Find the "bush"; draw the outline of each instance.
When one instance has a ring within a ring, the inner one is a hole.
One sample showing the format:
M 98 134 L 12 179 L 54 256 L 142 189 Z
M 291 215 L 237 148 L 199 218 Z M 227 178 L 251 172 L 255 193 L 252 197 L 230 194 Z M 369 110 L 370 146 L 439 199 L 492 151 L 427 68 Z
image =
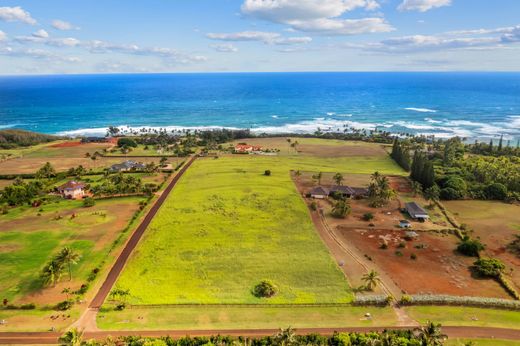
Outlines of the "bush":
M 264 175 L 266 176 L 270 176 L 271 175 L 271 171 L 269 170 L 265 170 Z
M 88 197 L 84 199 L 83 200 L 83 207 L 91 207 L 95 205 L 95 200 L 93 198 L 89 197 Z
M 491 258 L 481 258 L 474 262 L 474 267 L 476 271 L 480 276 L 487 277 L 499 278 L 505 269 L 505 266 L 500 260 Z
M 70 300 L 66 300 L 61 302 L 56 305 L 55 309 L 61 311 L 65 311 L 71 309 L 73 305 L 73 302 Z
M 36 307 L 37 306 L 33 303 L 27 303 L 29 304 L 24 304 L 20 306 L 20 309 L 25 310 L 34 310 Z
M 373 213 L 369 212 L 363 215 L 363 220 L 366 221 L 370 221 L 374 219 L 374 217 Z
M 414 253 L 413 252 L 410 256 L 410 259 L 415 260 L 417 259 L 417 255 Z
M 133 148 L 137 147 L 137 145 L 136 141 L 130 138 L 120 138 L 117 143 L 118 147 L 125 147 L 123 146 L 129 147 L 133 147 Z
M 507 198 L 508 194 L 508 190 L 506 186 L 500 183 L 492 183 L 485 187 L 485 194 L 488 199 L 495 200 L 504 200 Z
M 452 188 L 443 188 L 445 189 L 441 189 L 441 194 L 440 192 L 441 199 L 446 200 L 456 200 L 461 199 L 463 198 L 463 194 Z
M 493 308 L 498 308 L 520 310 L 520 301 L 508 299 L 477 297 L 456 296 L 442 295 L 414 295 L 410 296 L 404 295 L 403 296 L 400 302 L 404 305 L 441 305 L 464 306 L 469 306 Z M 407 297 L 405 302 L 405 296 Z
M 318 207 L 317 208 L 317 203 L 314 201 L 312 201 L 310 205 L 310 209 L 314 211 L 316 211 Z
M 273 296 L 277 293 L 277 288 L 275 284 L 269 280 L 263 280 L 253 288 L 253 295 L 259 298 L 269 298 Z
M 479 252 L 485 249 L 485 246 L 477 239 L 470 239 L 469 237 L 465 237 L 463 241 L 459 243 L 457 247 L 457 251 L 464 255 L 473 257 L 477 257 L 479 256 Z

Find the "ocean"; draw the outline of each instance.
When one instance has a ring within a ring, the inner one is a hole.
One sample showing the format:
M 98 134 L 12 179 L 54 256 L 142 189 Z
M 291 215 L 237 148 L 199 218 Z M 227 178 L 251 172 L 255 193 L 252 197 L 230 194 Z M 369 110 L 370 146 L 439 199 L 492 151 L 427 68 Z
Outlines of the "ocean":
M 325 131 L 342 131 L 345 127 L 384 130 L 398 133 L 433 134 L 440 138 L 455 136 L 484 139 L 497 138 L 501 135 L 510 140 L 520 139 L 520 73 L 226 73 L 200 74 L 67 75 L 29 76 L 0 76 L 0 129 L 17 128 L 59 135 L 105 135 L 107 126 L 119 126 L 138 129 L 145 127 L 164 128 L 171 130 L 187 128 L 249 128 L 256 132 L 277 133 L 285 132 L 310 133 L 319 128 Z

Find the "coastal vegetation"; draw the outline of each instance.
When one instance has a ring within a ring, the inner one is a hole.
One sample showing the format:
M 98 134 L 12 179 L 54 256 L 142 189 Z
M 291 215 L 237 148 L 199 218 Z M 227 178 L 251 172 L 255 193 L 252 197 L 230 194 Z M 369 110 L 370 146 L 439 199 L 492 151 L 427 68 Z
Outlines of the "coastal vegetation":
M 55 141 L 60 139 L 60 137 L 56 136 L 39 133 L 23 130 L 15 129 L 9 129 L 5 130 L 0 130 L 0 149 L 12 149 L 20 147 L 26 147 L 33 146 L 39 144 Z

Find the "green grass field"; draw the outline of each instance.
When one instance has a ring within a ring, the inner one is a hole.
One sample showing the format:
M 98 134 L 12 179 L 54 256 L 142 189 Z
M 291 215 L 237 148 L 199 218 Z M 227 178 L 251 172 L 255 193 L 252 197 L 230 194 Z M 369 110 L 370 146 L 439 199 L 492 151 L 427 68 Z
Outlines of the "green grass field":
M 396 324 L 396 314 L 389 308 L 365 307 L 285 307 L 254 307 L 256 308 L 207 306 L 203 307 L 172 307 L 136 309 L 128 309 L 121 311 L 100 312 L 97 319 L 98 327 L 107 330 L 156 330 L 179 329 L 242 329 L 285 328 L 289 326 L 296 328 L 342 327 L 347 325 L 352 327 L 373 326 L 386 326 Z M 373 315 L 371 319 L 364 318 L 367 312 Z
M 132 197 L 98 201 L 94 207 L 83 209 L 81 201 L 60 200 L 56 203 L 46 204 L 38 208 L 26 206 L 10 209 L 8 214 L 0 216 L 0 290 L 3 298 L 13 301 L 40 288 L 41 284 L 39 278 L 40 271 L 44 264 L 64 246 L 69 246 L 73 248 L 82 256 L 78 265 L 73 267 L 74 287 L 80 280 L 84 280 L 92 269 L 103 261 L 112 242 L 120 231 L 124 228 L 135 210 L 141 198 Z M 77 217 L 71 218 L 72 212 Z
M 434 306 L 415 306 L 406 309 L 410 316 L 421 323 L 424 323 L 429 320 L 434 321 L 446 326 L 475 326 L 488 327 L 507 328 L 520 329 L 520 311 L 516 311 L 476 308 L 464 307 Z

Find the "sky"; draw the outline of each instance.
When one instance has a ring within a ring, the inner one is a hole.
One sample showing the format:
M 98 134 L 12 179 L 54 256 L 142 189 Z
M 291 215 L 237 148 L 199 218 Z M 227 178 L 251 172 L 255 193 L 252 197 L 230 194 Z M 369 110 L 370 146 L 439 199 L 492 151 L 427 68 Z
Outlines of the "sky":
M 520 0 L 215 0 L 0 0 L 0 75 L 37 74 L 196 72 L 269 72 L 318 71 L 520 71 Z

